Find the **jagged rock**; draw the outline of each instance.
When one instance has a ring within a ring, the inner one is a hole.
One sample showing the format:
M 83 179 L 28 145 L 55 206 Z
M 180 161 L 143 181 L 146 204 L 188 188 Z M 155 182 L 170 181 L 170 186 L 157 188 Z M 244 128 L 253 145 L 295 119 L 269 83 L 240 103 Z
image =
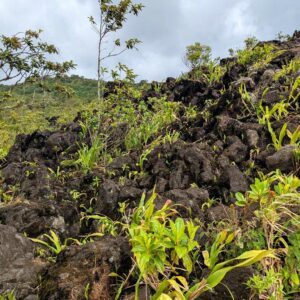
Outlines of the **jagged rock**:
M 25 233 L 32 237 L 36 237 L 44 233 L 48 232 L 49 228 L 55 229 L 59 232 L 66 235 L 77 235 L 79 231 L 79 224 L 78 224 L 80 217 L 78 212 L 72 203 L 66 203 L 59 205 L 48 202 L 30 202 L 26 201 L 23 203 L 19 203 L 6 206 L 0 208 L 0 222 L 7 225 L 13 226 L 20 233 Z
M 272 104 L 277 102 L 281 100 L 284 95 L 281 94 L 280 91 L 276 90 L 271 90 L 269 91 L 265 94 L 265 95 L 263 99 L 263 102 L 266 104 Z
M 250 91 L 254 89 L 256 85 L 255 84 L 255 83 L 251 77 L 241 77 L 240 79 L 233 83 L 233 84 L 235 88 L 239 88 L 241 85 L 245 85 L 245 86 L 248 92 L 249 91 Z
M 168 180 L 164 179 L 166 178 L 159 177 L 156 184 L 156 189 L 158 193 L 162 193 L 166 191 L 166 189 L 169 189 L 168 184 Z
M 45 142 L 45 150 L 46 154 L 50 157 L 54 156 L 71 147 L 72 146 L 76 145 L 77 140 L 78 141 L 79 137 L 76 133 L 67 131 L 65 132 L 56 132 L 50 135 L 48 139 Z
M 284 172 L 288 172 L 293 171 L 294 167 L 294 162 L 295 158 L 294 153 L 297 148 L 298 150 L 298 147 L 294 145 L 286 145 L 280 149 L 275 153 L 272 155 L 267 157 L 266 160 L 266 164 L 269 170 L 272 170 L 279 169 Z
M 259 137 L 259 136 L 256 130 L 252 130 L 250 129 L 246 131 L 246 135 L 247 141 L 248 146 L 252 148 L 256 147 L 258 145 Z
M 14 227 L 0 224 L 0 294 L 7 290 L 14 290 L 17 299 L 23 300 L 30 299 L 38 299 L 37 295 L 38 275 L 46 265 L 38 259 L 34 259 L 34 250 L 33 243 L 27 238 L 17 233 Z
M 208 200 L 209 196 L 209 194 L 207 190 L 199 188 L 195 188 L 191 187 L 189 189 L 183 190 L 177 189 L 171 190 L 165 193 L 164 196 L 168 198 L 173 201 L 174 201 L 174 203 L 182 205 L 185 210 L 182 211 L 187 215 L 187 209 L 191 209 L 193 213 L 193 215 L 198 216 L 202 215 L 201 210 L 202 205 Z
M 133 186 L 122 186 L 124 187 L 120 187 L 119 200 L 120 201 L 132 200 L 136 200 L 140 199 L 143 193 L 143 190 L 140 189 Z
M 223 155 L 228 157 L 231 161 L 233 161 L 237 163 L 244 161 L 247 154 L 247 146 L 244 144 L 238 139 L 237 141 L 232 144 L 227 148 L 224 150 Z
M 113 299 L 112 290 L 109 285 L 113 279 L 108 275 L 115 270 L 122 271 L 119 267 L 129 269 L 131 264 L 129 243 L 126 238 L 120 237 L 107 237 L 93 243 L 89 243 L 83 246 L 73 245 L 69 247 L 59 254 L 56 264 L 51 266 L 44 275 L 39 292 L 39 300 L 53 300 L 70 299 L 79 300 L 84 299 L 84 290 L 89 283 L 89 299 Z
M 228 220 L 232 218 L 232 214 L 230 208 L 222 204 L 220 204 L 218 205 L 207 209 L 206 214 L 207 222 L 210 223 L 215 222 L 219 222 L 224 220 Z
M 261 78 L 262 81 L 265 82 L 272 82 L 275 74 L 275 71 L 272 69 L 266 69 L 263 74 Z
M 230 191 L 234 193 L 237 192 L 245 192 L 248 190 L 249 186 L 247 180 L 245 176 L 239 169 L 236 165 L 231 165 L 226 168 L 227 177 L 229 181 Z
M 170 177 L 169 181 L 169 185 L 170 189 L 184 189 L 189 183 L 189 176 L 186 175 L 188 170 L 184 162 L 182 161 L 176 160 L 172 162 Z
M 120 188 L 120 186 L 112 180 L 110 179 L 106 179 L 101 185 L 99 189 L 99 197 L 96 202 L 95 207 L 96 205 L 96 212 L 98 213 L 105 214 L 111 216 L 112 216 L 113 212 L 117 209 L 117 204 L 119 200 Z

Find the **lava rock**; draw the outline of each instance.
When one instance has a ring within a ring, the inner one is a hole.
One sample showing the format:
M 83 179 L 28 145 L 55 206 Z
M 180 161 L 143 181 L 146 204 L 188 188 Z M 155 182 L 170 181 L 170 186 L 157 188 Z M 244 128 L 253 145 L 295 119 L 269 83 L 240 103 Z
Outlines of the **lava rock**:
M 14 290 L 17 299 L 38 299 L 37 296 L 38 274 L 45 268 L 46 264 L 37 259 L 34 258 L 34 250 L 33 243 L 27 238 L 17 233 L 14 227 L 0 224 L 0 294 L 7 290 Z
M 239 140 L 239 139 L 223 151 L 223 155 L 228 157 L 231 160 L 237 163 L 244 161 L 247 154 L 247 150 L 248 150 L 247 146 L 244 144 Z
M 272 170 L 279 169 L 284 172 L 289 172 L 294 170 L 294 153 L 297 148 L 298 150 L 298 147 L 294 145 L 286 145 L 280 149 L 275 153 L 272 155 L 267 157 L 266 160 L 266 164 L 269 170 Z
M 228 180 L 229 180 L 230 191 L 234 193 L 237 192 L 245 192 L 248 190 L 249 186 L 247 180 L 245 176 L 239 169 L 236 165 L 232 165 L 228 167 L 227 167 L 226 171 Z
M 73 245 L 67 248 L 59 254 L 56 264 L 51 266 L 44 275 L 39 292 L 39 300 L 51 300 L 72 299 L 77 300 L 84 299 L 84 290 L 89 283 L 89 299 L 113 299 L 110 288 L 111 278 L 109 274 L 117 269 L 119 273 L 129 269 L 131 264 L 129 243 L 124 237 L 105 237 L 100 240 L 87 244 L 83 246 Z
M 247 141 L 248 146 L 252 148 L 256 147 L 258 145 L 259 137 L 259 136 L 256 130 L 252 130 L 250 129 L 246 131 L 246 135 Z

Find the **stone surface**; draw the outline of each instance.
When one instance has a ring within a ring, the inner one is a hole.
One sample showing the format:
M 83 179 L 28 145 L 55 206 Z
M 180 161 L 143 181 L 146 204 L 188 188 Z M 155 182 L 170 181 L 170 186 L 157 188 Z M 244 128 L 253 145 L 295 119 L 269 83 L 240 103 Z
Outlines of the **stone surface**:
M 0 224 L 0 294 L 7 290 L 14 290 L 17 299 L 37 299 L 37 292 L 36 288 L 38 284 L 38 274 L 45 268 L 45 263 L 43 263 L 39 260 L 34 258 L 34 252 L 33 243 L 27 238 L 17 233 L 13 227 Z
M 239 169 L 236 165 L 230 165 L 226 170 L 227 175 L 229 182 L 230 187 L 230 191 L 234 193 L 237 192 L 245 192 L 248 190 L 249 186 L 247 182 L 247 180 L 245 176 Z
M 267 157 L 266 160 L 266 164 L 269 170 L 272 170 L 279 169 L 284 172 L 289 172 L 293 170 L 294 168 L 294 151 L 299 147 L 292 145 L 286 145 L 280 149 L 275 153 L 272 155 Z

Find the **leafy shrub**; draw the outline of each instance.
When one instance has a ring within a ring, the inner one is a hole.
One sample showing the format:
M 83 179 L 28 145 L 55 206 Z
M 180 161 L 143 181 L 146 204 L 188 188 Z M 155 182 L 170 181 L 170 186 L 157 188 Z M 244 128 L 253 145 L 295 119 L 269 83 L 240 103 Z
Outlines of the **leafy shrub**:
M 203 251 L 205 260 L 211 271 L 207 278 L 199 280 L 191 276 L 195 268 L 197 259 L 199 252 L 198 250 L 199 246 L 196 236 L 199 229 L 191 220 L 187 221 L 179 217 L 175 217 L 177 212 L 174 208 L 170 207 L 170 200 L 167 201 L 161 209 L 155 210 L 154 200 L 156 196 L 154 193 L 149 200 L 145 203 L 145 194 L 142 198 L 138 207 L 134 210 L 129 222 L 125 225 L 128 232 L 135 263 L 140 275 L 136 283 L 136 288 L 135 299 L 138 299 L 138 288 L 142 278 L 146 284 L 150 285 L 155 292 L 150 299 L 195 299 L 204 292 L 214 287 L 219 284 L 227 273 L 235 268 L 248 266 L 266 257 L 274 257 L 272 250 L 258 250 L 245 252 L 239 256 L 218 264 L 218 257 L 225 245 L 231 242 L 234 237 L 234 234 L 229 234 L 225 231 L 219 234 L 211 248 L 210 252 Z M 185 276 L 178 276 L 179 270 L 184 271 Z M 120 297 L 120 290 L 119 292 L 116 298 Z
M 269 297 L 275 300 L 283 299 L 284 294 L 299 292 L 299 272 L 298 267 L 300 263 L 300 256 L 297 247 L 299 247 L 300 216 L 296 213 L 300 206 L 300 179 L 294 175 L 286 176 L 277 171 L 266 175 L 261 175 L 260 179 L 257 178 L 254 183 L 250 186 L 250 190 L 244 194 L 240 193 L 236 193 L 236 204 L 243 207 L 252 208 L 254 215 L 254 227 L 247 228 L 243 234 L 246 238 L 248 246 L 253 244 L 254 238 L 259 240 L 258 248 L 263 244 L 262 237 L 269 249 L 280 247 L 279 251 L 284 258 L 281 260 L 272 259 L 264 266 L 259 275 L 255 275 L 248 283 L 261 297 Z M 260 230 L 259 236 L 249 238 L 248 233 L 256 229 Z
M 238 50 L 237 53 L 238 59 L 238 63 L 242 64 L 243 65 L 253 65 L 254 68 L 258 68 L 269 63 L 275 58 L 281 54 L 282 54 L 284 50 L 277 50 L 277 49 L 274 45 L 270 44 L 265 44 L 261 46 L 258 46 L 258 45 L 253 48 L 247 48 L 243 50 Z

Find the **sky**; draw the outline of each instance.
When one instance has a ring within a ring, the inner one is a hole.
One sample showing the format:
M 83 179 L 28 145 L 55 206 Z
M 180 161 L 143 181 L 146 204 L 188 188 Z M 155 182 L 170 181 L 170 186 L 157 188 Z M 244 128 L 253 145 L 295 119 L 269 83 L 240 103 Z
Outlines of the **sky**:
M 123 40 L 134 37 L 142 41 L 138 51 L 133 50 L 106 61 L 107 67 L 112 68 L 119 62 L 124 63 L 134 70 L 140 80 L 144 79 L 149 81 L 156 80 L 161 81 L 170 76 L 176 77 L 188 70 L 183 61 L 186 46 L 199 42 L 211 46 L 214 57 L 227 57 L 229 48 L 242 48 L 244 39 L 250 36 L 255 36 L 260 40 L 273 40 L 278 32 L 292 34 L 296 29 L 300 31 L 300 0 L 153 0 L 139 0 L 146 6 L 138 17 L 129 17 L 123 28 L 117 35 Z M 91 15 L 97 18 L 99 14 L 97 0 L 0 0 L 0 34 L 10 35 L 30 29 L 43 29 L 42 39 L 57 46 L 60 52 L 59 57 L 52 58 L 59 61 L 72 60 L 77 64 L 77 68 L 71 73 L 90 78 L 96 78 L 97 66 L 97 36 L 87 19 Z

